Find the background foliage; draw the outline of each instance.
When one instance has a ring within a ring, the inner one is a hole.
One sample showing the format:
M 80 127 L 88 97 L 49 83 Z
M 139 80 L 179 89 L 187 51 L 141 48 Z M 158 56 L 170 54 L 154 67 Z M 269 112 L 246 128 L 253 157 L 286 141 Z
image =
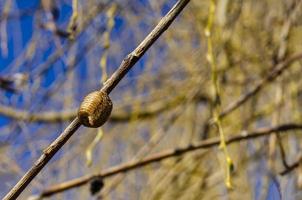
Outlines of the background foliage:
M 1 50 L 0 65 L 0 125 L 0 167 L 0 194 L 4 195 L 40 155 L 42 150 L 62 131 L 74 116 L 81 101 L 87 93 L 100 87 L 118 66 L 122 60 L 147 34 L 176 1 L 172 0 L 123 0 L 106 1 L 96 0 L 78 1 L 78 13 L 70 0 L 55 1 L 49 4 L 39 1 L 3 0 L 0 4 L 0 44 Z M 91 174 L 121 163 L 170 148 L 176 148 L 219 135 L 216 127 L 208 124 L 215 108 L 210 64 L 207 60 L 208 46 L 205 31 L 208 22 L 210 1 L 192 0 L 175 22 L 136 65 L 111 95 L 114 107 L 110 121 L 101 129 L 81 128 L 26 190 L 21 199 L 39 193 L 49 185 L 58 183 L 87 174 Z M 103 199 L 282 199 L 301 199 L 302 169 L 297 169 L 283 176 L 278 174 L 285 169 L 284 159 L 289 165 L 301 157 L 300 130 L 293 130 L 281 135 L 276 134 L 248 141 L 242 141 L 228 146 L 228 152 L 234 163 L 235 169 L 232 174 L 233 190 L 227 190 L 225 183 L 225 155 L 216 147 L 198 151 L 162 161 L 106 180 L 101 193 Z M 280 63 L 302 50 L 302 4 L 300 0 L 217 0 L 211 34 L 213 53 L 217 68 L 217 76 L 220 88 L 221 111 L 250 90 Z M 271 83 L 265 83 L 262 88 L 234 111 L 222 118 L 221 123 L 225 136 L 238 135 L 258 128 L 290 123 L 301 123 L 302 97 L 301 61 L 296 61 Z M 54 199 L 91 199 L 88 184 L 52 197 Z

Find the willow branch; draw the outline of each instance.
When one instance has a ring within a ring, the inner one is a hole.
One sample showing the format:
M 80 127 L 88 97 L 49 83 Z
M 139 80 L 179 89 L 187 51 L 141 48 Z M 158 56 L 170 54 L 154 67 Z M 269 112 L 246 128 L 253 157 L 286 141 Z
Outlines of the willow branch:
M 60 122 L 69 121 L 75 118 L 77 114 L 77 109 L 73 109 L 61 111 L 48 111 L 33 113 L 23 110 L 19 110 L 8 106 L 0 105 L 0 114 L 13 119 L 20 120 L 27 122 L 57 123 Z M 187 97 L 183 95 L 179 95 L 171 100 L 157 103 L 153 103 L 149 105 L 144 109 L 138 111 L 134 113 L 132 112 L 128 113 L 120 111 L 112 113 L 109 120 L 111 122 L 126 122 L 130 120 L 133 115 L 137 116 L 137 119 L 141 120 L 144 119 L 148 119 L 156 116 L 166 111 L 168 111 L 186 102 Z M 198 102 L 206 102 L 210 99 L 205 95 L 201 94 L 192 100 Z
M 191 144 L 185 147 L 165 150 L 161 152 L 154 154 L 143 159 L 135 162 L 129 162 L 106 169 L 100 173 L 89 175 L 84 176 L 52 186 L 42 192 L 38 197 L 48 197 L 61 192 L 77 187 L 87 184 L 91 180 L 97 177 L 106 178 L 110 177 L 119 173 L 123 173 L 143 167 L 152 163 L 158 162 L 166 159 L 178 156 L 194 151 L 202 149 L 206 149 L 220 145 L 220 138 L 218 137 L 213 138 L 201 141 L 195 144 Z M 246 140 L 255 139 L 272 134 L 277 131 L 281 134 L 286 131 L 293 130 L 302 129 L 302 124 L 285 124 L 277 126 L 266 128 L 262 128 L 258 129 L 246 134 L 240 134 L 233 136 L 227 137 L 225 141 L 227 145 L 238 142 Z
M 302 52 L 299 52 L 279 63 L 274 66 L 272 71 L 270 72 L 261 80 L 249 91 L 246 93 L 242 95 L 235 101 L 226 106 L 226 107 L 219 115 L 220 119 L 225 117 L 234 111 L 263 89 L 266 85 L 272 82 L 278 77 L 296 61 L 302 59 Z M 209 121 L 205 124 L 203 133 L 207 133 L 210 125 L 214 123 L 214 119 L 209 119 Z
M 279 175 L 283 175 L 282 176 L 287 174 L 291 172 L 300 166 L 302 160 L 302 156 L 301 156 L 296 160 L 298 161 L 296 161 L 290 165 L 285 166 L 285 169 L 279 173 L 281 174 Z
M 239 107 L 243 104 L 249 99 L 256 94 L 265 86 L 269 83 L 272 82 L 279 76 L 287 69 L 291 66 L 291 64 L 298 60 L 302 59 L 302 52 L 301 52 L 294 55 L 282 62 L 281 62 L 275 66 L 271 72 L 254 86 L 252 90 L 251 90 L 247 93 L 239 97 L 240 98 L 236 101 L 227 106 L 227 107 L 220 115 L 220 117 L 224 117 Z
M 139 45 L 136 49 L 125 58 L 119 67 L 109 79 L 105 83 L 101 90 L 109 94 L 117 85 L 127 73 L 136 63 L 152 45 L 160 36 L 170 25 L 180 13 L 190 0 L 179 0 L 167 14 L 162 18 L 158 24 L 144 40 Z M 48 162 L 55 154 L 68 140 L 77 130 L 81 126 L 77 116 L 71 123 L 55 141 L 54 141 L 44 150 L 42 155 L 11 190 L 9 192 L 4 198 L 4 200 L 9 200 L 16 199 L 28 185 L 31 181 L 43 168 Z
M 60 112 L 50 111 L 39 113 L 30 113 L 26 111 L 20 110 L 15 109 L 4 105 L 0 105 L 0 114 L 12 118 L 29 122 L 38 122 L 53 123 L 67 121 L 72 120 L 76 115 L 76 110 L 64 111 Z M 279 76 L 287 69 L 296 61 L 302 59 L 302 52 L 301 52 L 294 55 L 282 62 L 276 65 L 272 71 L 257 84 L 247 93 L 241 96 L 235 101 L 229 105 L 224 109 L 220 115 L 220 117 L 224 117 L 229 114 L 235 110 L 243 104 L 249 99 L 260 91 L 264 86 L 273 81 Z M 140 119 L 148 118 L 156 115 L 173 107 L 164 105 L 159 107 L 154 110 L 150 110 L 140 111 L 136 115 Z M 132 113 L 128 114 L 114 114 L 114 112 L 109 121 L 116 122 L 120 122 L 127 121 L 131 119 Z M 202 96 L 198 99 L 202 101 L 207 100 L 207 97 Z M 170 104 L 169 102 L 166 104 Z M 129 53 L 128 58 L 130 54 Z

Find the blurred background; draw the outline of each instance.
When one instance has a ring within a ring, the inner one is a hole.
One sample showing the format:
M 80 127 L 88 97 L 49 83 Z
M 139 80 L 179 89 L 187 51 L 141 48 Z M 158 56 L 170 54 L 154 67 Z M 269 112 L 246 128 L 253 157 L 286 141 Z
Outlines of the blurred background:
M 185 146 L 195 142 L 219 136 L 217 127 L 209 124 L 216 109 L 213 94 L 212 70 L 207 58 L 209 51 L 208 37 L 205 33 L 211 15 L 209 11 L 211 1 L 215 6 L 211 34 L 212 52 L 217 68 L 217 79 L 220 86 L 219 93 L 222 111 L 260 83 L 274 68 L 302 50 L 302 0 L 192 0 L 181 14 L 120 83 L 110 95 L 114 106 L 110 120 L 102 128 L 92 129 L 81 127 L 25 190 L 19 199 L 26 199 L 41 192 L 51 185 L 82 176 L 100 172 L 105 169 L 135 159 L 141 159 L 154 153 Z M 42 152 L 65 128 L 74 117 L 83 97 L 93 90 L 99 89 L 111 74 L 117 69 L 124 57 L 136 47 L 176 2 L 176 0 L 52 0 L 1 0 L 0 8 L 0 196 L 4 196 L 32 165 Z M 225 182 L 226 173 L 225 154 L 217 147 L 196 151 L 162 161 L 119 175 L 104 179 L 104 186 L 97 196 L 92 196 L 88 184 L 54 195 L 50 199 L 207 199 L 302 199 L 302 167 L 298 166 L 301 158 L 301 130 L 293 130 L 228 145 L 228 153 L 234 164 L 234 171 L 231 175 L 233 190 L 227 189 Z M 295 61 L 271 82 L 266 82 L 240 106 L 222 118 L 221 123 L 225 136 L 238 135 L 258 129 L 292 123 L 302 124 L 302 61 Z M 278 174 L 294 162 L 298 163 L 295 169 L 282 176 Z

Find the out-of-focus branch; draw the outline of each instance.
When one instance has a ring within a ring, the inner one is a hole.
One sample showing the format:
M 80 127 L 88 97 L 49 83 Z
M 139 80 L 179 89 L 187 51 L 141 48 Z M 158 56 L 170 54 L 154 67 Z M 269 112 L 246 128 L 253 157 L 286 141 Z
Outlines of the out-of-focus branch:
M 1 39 L 0 44 L 1 50 L 1 54 L 5 56 L 8 56 L 8 43 L 7 26 L 7 18 L 10 11 L 11 10 L 12 2 L 11 0 L 6 0 L 4 6 L 2 16 L 2 20 L 0 24 L 0 37 Z
M 84 30 L 88 27 L 93 19 L 101 12 L 105 9 L 107 8 L 107 4 L 101 3 L 100 3 L 94 7 L 89 13 L 87 17 L 84 22 L 83 22 L 81 31 L 78 32 L 77 35 L 74 40 L 69 40 L 69 42 L 65 45 L 61 51 L 57 51 L 50 55 L 46 61 L 37 67 L 36 68 L 36 69 L 32 71 L 31 75 L 34 76 L 39 76 L 44 73 L 51 68 L 54 63 L 63 55 L 63 53 L 70 49 L 73 45 L 76 40 L 77 42 L 77 37 L 81 37 L 80 36 Z M 56 28 L 52 30 L 55 33 L 65 37 L 66 37 L 70 36 L 68 32 L 61 29 Z M 40 27 L 44 28 L 48 25 L 44 25 L 40 24 Z
M 13 119 L 25 121 L 30 122 L 37 122 L 54 123 L 67 121 L 71 120 L 76 117 L 76 109 L 61 111 L 47 111 L 35 113 L 31 113 L 26 111 L 16 109 L 8 106 L 0 105 L 0 114 Z M 144 109 L 140 110 L 135 113 L 117 112 L 112 113 L 110 117 L 110 122 L 126 122 L 131 120 L 131 116 L 135 115 L 137 119 L 145 119 L 154 117 L 164 112 L 172 109 L 186 102 L 187 97 L 180 95 L 169 101 L 164 101 L 153 103 L 149 105 Z M 196 97 L 193 100 L 197 102 L 205 102 L 210 101 L 206 95 L 201 94 Z
M 60 112 L 48 111 L 44 113 L 30 113 L 12 108 L 6 106 L 0 105 L 0 114 L 4 115 L 8 117 L 20 120 L 35 122 L 48 122 L 52 123 L 56 122 L 67 121 L 73 119 L 76 115 L 76 110 L 64 111 Z M 302 59 L 302 52 L 301 52 L 294 55 L 282 62 L 276 65 L 272 71 L 263 79 L 249 92 L 243 95 L 237 100 L 229 105 L 226 109 L 224 109 L 220 115 L 220 117 L 224 117 L 239 107 L 243 104 L 250 98 L 259 92 L 264 86 L 273 81 L 277 77 L 281 75 L 284 71 L 290 67 L 292 63 L 298 60 Z M 180 105 L 170 102 L 165 105 L 159 106 L 155 109 L 150 107 L 152 109 L 141 111 L 135 115 L 140 119 L 147 118 L 151 117 L 160 113 L 170 109 L 174 106 L 166 106 L 169 105 Z M 110 121 L 115 122 L 119 122 L 126 121 L 130 120 L 132 114 L 113 114 L 110 119 Z M 205 100 L 208 98 L 200 95 L 200 100 Z M 179 101 L 176 98 L 175 102 Z M 181 99 L 182 97 L 178 97 Z
M 77 187 L 81 186 L 87 183 L 91 180 L 97 177 L 106 178 L 115 175 L 119 173 L 123 173 L 143 167 L 149 164 L 161 161 L 165 159 L 182 155 L 186 153 L 201 149 L 207 149 L 219 145 L 220 141 L 219 136 L 214 138 L 208 139 L 194 144 L 190 144 L 185 147 L 173 149 L 169 149 L 155 154 L 147 157 L 145 159 L 135 162 L 130 162 L 115 166 L 107 169 L 100 173 L 85 176 L 81 177 L 65 182 L 52 186 L 44 190 L 39 196 L 40 198 L 44 197 L 48 197 L 55 194 Z M 256 139 L 260 137 L 267 136 L 277 131 L 281 134 L 286 131 L 293 130 L 302 129 L 302 124 L 284 124 L 278 126 L 258 129 L 246 134 L 240 134 L 233 136 L 227 137 L 225 141 L 227 145 L 234 143 L 245 140 Z
M 117 85 L 128 72 L 144 54 L 154 43 L 168 28 L 175 19 L 181 12 L 189 2 L 191 0 L 179 0 L 171 9 L 160 21 L 157 25 L 145 39 L 140 43 L 136 49 L 132 52 L 124 59 L 119 67 L 113 74 L 104 84 L 101 91 L 106 92 L 108 95 Z M 31 181 L 44 167 L 48 162 L 55 154 L 68 140 L 77 130 L 81 125 L 77 117 L 76 117 L 57 139 L 53 142 L 44 150 L 42 155 L 18 182 L 7 194 L 3 199 L 8 200 L 16 199 L 28 185 Z
M 292 164 L 291 165 L 287 165 L 285 169 L 279 173 L 281 174 L 279 175 L 283 175 L 282 176 L 287 174 L 291 172 L 296 169 L 296 168 L 300 166 L 302 160 L 302 156 L 301 156 L 296 160 L 298 161 L 296 161 Z
M 220 113 L 219 117 L 223 118 L 238 108 L 259 92 L 268 84 L 272 82 L 278 77 L 296 61 L 302 59 L 302 52 L 299 52 L 282 61 L 272 68 L 273 70 L 270 72 L 261 80 L 248 92 L 242 95 L 235 101 L 231 103 Z M 203 129 L 205 133 L 207 133 L 210 126 L 214 123 L 214 119 L 209 119 L 209 121 L 205 124 Z
M 243 104 L 249 99 L 255 95 L 264 87 L 269 83 L 273 81 L 279 76 L 287 69 L 291 66 L 291 64 L 298 60 L 302 59 L 302 52 L 301 52 L 292 56 L 276 65 L 271 72 L 254 86 L 252 90 L 241 96 L 237 100 L 230 104 L 224 109 L 220 115 L 220 117 L 224 117 L 230 113 L 235 110 Z
M 21 11 L 21 9 L 12 13 L 10 13 L 6 16 L 0 15 L 0 22 L 6 18 L 6 20 L 13 20 L 21 18 L 30 16 L 34 15 L 35 11 L 37 11 L 38 8 L 34 7 L 35 8 L 30 8 L 22 9 Z

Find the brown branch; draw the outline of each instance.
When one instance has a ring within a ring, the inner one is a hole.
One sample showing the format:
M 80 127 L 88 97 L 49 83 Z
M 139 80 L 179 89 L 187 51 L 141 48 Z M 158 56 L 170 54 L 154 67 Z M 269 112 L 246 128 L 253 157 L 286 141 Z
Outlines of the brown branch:
M 7 117 L 28 122 L 56 123 L 60 122 L 69 121 L 75 118 L 77 114 L 77 109 L 68 110 L 60 111 L 48 111 L 33 113 L 28 112 L 23 110 L 19 110 L 8 106 L 0 105 L 0 114 L 1 114 Z M 128 122 L 134 114 L 138 119 L 148 119 L 157 116 L 157 115 L 174 108 L 187 101 L 187 97 L 183 95 L 179 95 L 172 100 L 158 103 L 154 103 L 148 106 L 144 109 L 138 111 L 134 113 L 116 112 L 112 113 L 109 120 L 111 122 Z M 209 101 L 208 97 L 204 95 L 200 94 L 196 98 L 192 99 L 197 102 L 205 102 Z
M 223 118 L 225 117 L 234 111 L 249 100 L 250 98 L 254 96 L 264 88 L 267 84 L 272 82 L 278 77 L 296 61 L 302 59 L 302 52 L 300 52 L 295 54 L 287 59 L 277 64 L 272 68 L 273 70 L 269 73 L 261 80 L 249 91 L 246 93 L 242 95 L 235 101 L 226 106 L 226 108 L 220 113 L 219 117 Z M 204 126 L 203 131 L 206 135 L 208 132 L 208 130 L 212 124 L 213 124 L 214 120 L 210 118 L 206 124 Z M 206 137 L 208 136 L 203 136 Z
M 220 145 L 220 138 L 218 137 L 213 138 L 201 141 L 195 144 L 191 144 L 185 147 L 174 149 L 169 149 L 152 155 L 145 158 L 145 159 L 133 162 L 129 162 L 112 167 L 105 170 L 103 172 L 91 175 L 88 175 L 81 177 L 68 181 L 52 186 L 42 192 L 39 196 L 40 198 L 44 197 L 48 197 L 55 194 L 77 187 L 81 186 L 87 183 L 91 180 L 97 177 L 106 178 L 110 177 L 119 173 L 123 173 L 143 167 L 149 164 L 161 161 L 165 159 L 173 157 L 182 155 L 186 153 L 201 149 L 207 149 L 216 146 Z M 237 135 L 226 138 L 226 144 L 230 144 L 244 140 L 254 139 L 272 134 L 275 132 L 279 131 L 280 133 L 291 130 L 302 129 L 302 124 L 286 124 L 267 128 L 261 128 L 244 135 Z
M 232 103 L 227 106 L 220 115 L 222 118 L 229 114 L 233 111 L 235 110 L 256 94 L 265 86 L 269 83 L 273 81 L 279 76 L 287 69 L 291 66 L 291 64 L 300 59 L 302 59 L 302 52 L 300 52 L 290 57 L 284 61 L 277 64 L 270 73 L 255 85 L 252 90 L 251 90 L 245 94 L 239 97 L 239 99 Z
M 281 174 L 282 176 L 287 174 L 291 172 L 296 169 L 296 168 L 300 166 L 302 160 L 302 156 L 301 156 L 296 160 L 298 161 L 296 161 L 292 164 L 291 165 L 287 165 L 287 166 L 284 170 L 280 172 L 280 176 Z
M 109 79 L 105 83 L 101 90 L 109 94 L 117 85 L 127 73 L 152 45 L 169 26 L 180 13 L 190 0 L 179 0 L 167 14 L 163 17 L 155 28 L 151 32 L 141 43 L 136 49 L 125 58 L 119 67 Z M 55 154 L 68 140 L 76 131 L 80 127 L 80 123 L 76 117 L 71 123 L 55 141 L 53 142 L 44 150 L 42 155 L 11 190 L 9 192 L 4 198 L 4 200 L 9 200 L 16 199 L 27 186 L 31 181 L 43 168 L 48 162 Z
M 287 162 L 285 149 L 284 148 L 282 141 L 282 139 L 279 133 L 277 131 L 276 135 L 277 139 L 277 143 L 279 147 L 281 157 L 282 163 L 283 165 L 286 169 L 290 167 Z

